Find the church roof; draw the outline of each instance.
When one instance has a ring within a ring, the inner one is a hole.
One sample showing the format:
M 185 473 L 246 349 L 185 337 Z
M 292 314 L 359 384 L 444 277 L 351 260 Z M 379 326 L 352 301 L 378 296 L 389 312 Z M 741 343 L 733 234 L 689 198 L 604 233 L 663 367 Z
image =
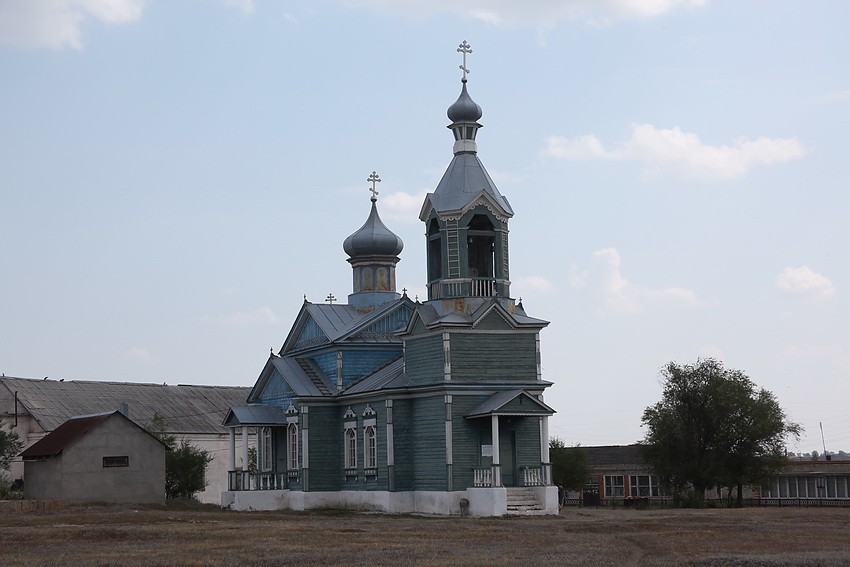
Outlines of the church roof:
M 497 298 L 486 299 L 477 309 L 470 313 L 451 310 L 444 313 L 438 312 L 434 305 L 440 305 L 440 302 L 428 302 L 417 307 L 417 315 L 426 326 L 430 328 L 441 326 L 474 326 L 495 309 L 511 325 L 515 327 L 543 327 L 549 325 L 547 321 L 527 316 L 521 307 L 517 307 L 514 312 L 510 312 L 504 308 Z
M 411 386 L 412 382 L 409 380 L 404 372 L 404 361 L 402 356 L 399 357 L 380 369 L 355 383 L 346 390 L 344 394 L 351 394 L 369 392 L 386 389 L 401 388 Z
M 464 416 L 468 418 L 474 418 L 492 415 L 530 416 L 553 415 L 555 411 L 532 395 L 522 390 L 509 390 L 496 393 L 485 400 Z
M 351 258 L 364 257 L 384 256 L 395 257 L 403 250 L 403 243 L 401 238 L 387 228 L 381 220 L 377 210 L 376 199 L 373 195 L 370 214 L 362 227 L 346 238 L 343 244 L 343 249 Z
M 247 406 L 235 406 L 230 408 L 223 422 L 223 425 L 231 426 L 236 425 L 264 426 L 278 425 L 282 425 L 287 423 L 285 411 L 279 407 L 264 405 L 251 405 Z
M 131 420 L 144 425 L 151 422 L 155 413 L 165 418 L 167 433 L 205 433 L 222 434 L 228 431 L 221 426 L 221 419 L 229 407 L 244 403 L 250 391 L 248 387 L 182 385 L 119 382 L 67 381 L 7 377 L 0 377 L 0 383 L 8 390 L 11 397 L 17 391 L 18 402 L 36 421 L 45 431 L 52 431 L 72 417 L 114 411 L 120 408 L 122 403 L 127 403 Z
M 432 207 L 437 213 L 462 212 L 471 204 L 475 202 L 484 194 L 501 210 L 500 214 L 510 217 L 514 214 L 509 202 L 498 190 L 476 153 L 458 153 L 453 158 L 434 192 L 428 194 L 420 214 L 420 218 L 424 223 Z

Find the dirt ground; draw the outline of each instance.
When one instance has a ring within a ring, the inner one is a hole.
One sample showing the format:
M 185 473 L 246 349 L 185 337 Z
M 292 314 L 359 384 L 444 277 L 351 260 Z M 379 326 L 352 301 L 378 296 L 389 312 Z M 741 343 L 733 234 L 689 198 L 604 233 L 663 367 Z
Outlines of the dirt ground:
M 71 507 L 63 510 L 0 515 L 0 565 L 53 566 L 189 566 L 216 565 L 240 567 L 297 565 L 310 566 L 536 566 L 648 566 L 825 567 L 850 565 L 850 509 L 762 508 L 719 510 L 651 510 L 567 509 L 559 517 L 513 517 L 495 518 L 396 516 L 339 511 L 301 513 L 235 512 L 209 508 L 188 510 L 99 507 Z

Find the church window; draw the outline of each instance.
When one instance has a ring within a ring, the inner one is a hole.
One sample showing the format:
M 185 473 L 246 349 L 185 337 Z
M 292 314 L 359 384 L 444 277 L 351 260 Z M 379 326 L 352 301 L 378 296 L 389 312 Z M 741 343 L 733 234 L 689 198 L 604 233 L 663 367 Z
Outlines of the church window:
M 620 497 L 624 496 L 624 477 L 621 475 L 604 475 L 605 491 L 605 497 Z
M 298 468 L 298 428 L 296 423 L 289 423 L 287 427 L 287 466 L 288 470 L 294 470 Z
M 377 466 L 377 447 L 376 430 L 375 426 L 367 426 L 364 431 L 365 464 L 366 469 L 375 469 Z
M 428 277 L 429 281 L 433 281 L 442 278 L 442 237 L 437 219 L 432 219 L 429 225 L 428 234 Z
M 470 277 L 490 278 L 494 277 L 495 231 L 492 223 L 486 215 L 479 214 L 473 216 L 469 224 L 467 234 L 467 252 L 469 273 Z
M 346 428 L 344 439 L 345 454 L 344 456 L 346 469 L 357 469 L 357 436 L 354 428 Z
M 261 434 L 262 445 L 261 446 L 261 454 L 262 463 L 261 470 L 266 471 L 272 470 L 272 431 L 270 427 L 263 427 Z

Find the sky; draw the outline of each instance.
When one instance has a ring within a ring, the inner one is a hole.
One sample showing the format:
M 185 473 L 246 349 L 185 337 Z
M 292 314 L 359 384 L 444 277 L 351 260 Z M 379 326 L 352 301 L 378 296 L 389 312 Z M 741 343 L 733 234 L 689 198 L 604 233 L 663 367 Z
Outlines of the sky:
M 789 0 L 464 0 L 0 0 L 0 371 L 11 377 L 253 386 L 270 350 L 279 350 L 305 297 L 315 303 L 351 293 L 351 272 L 341 242 L 364 223 L 370 209 L 368 174 L 379 172 L 378 207 L 384 221 L 406 243 L 397 272 L 398 288 L 425 299 L 425 238 L 418 214 L 426 192 L 433 191 L 453 156 L 446 110 L 460 93 L 460 42 L 468 41 L 469 94 L 483 108 L 478 155 L 516 212 L 510 223 L 512 292 L 530 315 L 552 322 L 540 335 L 547 403 L 556 410 L 549 431 L 571 445 L 629 444 L 642 439 L 641 412 L 661 398 L 661 369 L 670 361 L 685 364 L 713 356 L 775 394 L 790 419 L 804 426 L 805 436 L 788 446 L 794 452 L 850 450 L 850 222 L 850 33 L 850 3 L 840 0 L 801 3 Z

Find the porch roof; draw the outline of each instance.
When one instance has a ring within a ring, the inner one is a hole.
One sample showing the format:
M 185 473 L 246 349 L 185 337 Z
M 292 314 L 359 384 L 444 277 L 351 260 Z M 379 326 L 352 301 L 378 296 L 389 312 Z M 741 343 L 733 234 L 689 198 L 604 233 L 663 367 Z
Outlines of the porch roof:
M 551 416 L 556 412 L 534 396 L 523 390 L 509 390 L 494 394 L 485 400 L 463 417 L 470 419 L 496 415 L 515 416 Z
M 242 406 L 231 407 L 222 425 L 229 427 L 244 426 L 260 426 L 283 425 L 287 423 L 286 414 L 283 409 L 275 406 L 256 405 Z

